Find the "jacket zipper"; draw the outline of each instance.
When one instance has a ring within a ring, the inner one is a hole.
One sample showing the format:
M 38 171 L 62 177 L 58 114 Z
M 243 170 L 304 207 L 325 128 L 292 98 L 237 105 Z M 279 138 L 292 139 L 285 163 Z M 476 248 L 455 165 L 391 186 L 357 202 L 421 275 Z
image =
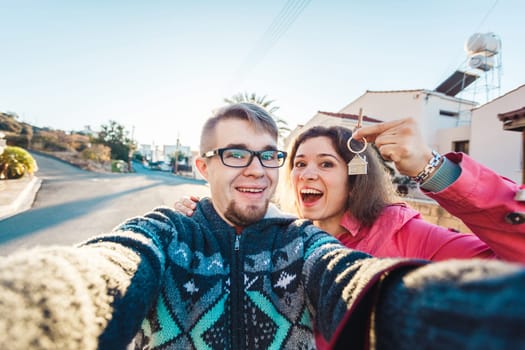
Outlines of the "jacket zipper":
M 235 235 L 233 250 L 234 248 L 234 252 L 232 262 L 231 284 L 230 289 L 231 293 L 232 331 L 232 349 L 240 349 L 244 348 L 242 345 L 242 313 L 243 309 L 242 304 L 243 302 L 242 298 L 244 285 L 243 281 L 241 260 L 240 253 L 240 232 Z
M 240 249 L 240 240 L 239 236 L 241 235 L 237 234 L 236 233 L 235 240 L 234 249 L 235 251 L 239 251 Z

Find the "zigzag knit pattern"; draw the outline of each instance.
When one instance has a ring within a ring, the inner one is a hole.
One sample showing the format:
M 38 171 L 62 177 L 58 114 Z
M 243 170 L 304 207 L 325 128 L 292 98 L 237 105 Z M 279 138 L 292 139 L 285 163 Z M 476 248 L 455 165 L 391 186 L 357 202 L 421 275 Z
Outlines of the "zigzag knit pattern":
M 143 217 L 132 218 L 116 229 L 115 235 L 120 236 L 133 231 L 149 238 L 154 246 L 161 251 L 163 271 L 160 283 L 161 289 L 134 342 L 137 349 L 315 349 L 314 327 L 328 340 L 335 335 L 340 323 L 384 272 L 396 268 L 400 261 L 393 259 L 365 259 L 369 255 L 348 250 L 335 239 L 307 221 L 283 217 L 266 218 L 245 228 L 239 234 L 217 214 L 209 200 L 202 200 L 191 219 L 168 208 L 159 208 Z M 354 341 L 361 341 L 368 332 L 357 326 L 348 336 Z M 366 314 L 357 313 L 356 324 L 366 324 Z
M 143 322 L 141 331 L 135 340 L 136 349 L 216 349 L 235 348 L 258 349 L 314 349 L 311 315 L 307 307 L 302 270 L 305 257 L 305 242 L 283 229 L 289 226 L 293 219 L 273 218 L 245 229 L 239 237 L 239 250 L 235 250 L 236 231 L 219 218 L 208 202 L 204 202 L 196 212 L 192 221 L 180 217 L 169 210 L 162 211 L 176 229 L 176 235 L 167 247 L 168 259 L 161 293 L 154 307 Z M 155 229 L 150 226 L 150 222 L 131 222 L 118 229 L 148 231 L 154 236 Z M 193 222 L 191 235 L 185 235 L 189 222 Z

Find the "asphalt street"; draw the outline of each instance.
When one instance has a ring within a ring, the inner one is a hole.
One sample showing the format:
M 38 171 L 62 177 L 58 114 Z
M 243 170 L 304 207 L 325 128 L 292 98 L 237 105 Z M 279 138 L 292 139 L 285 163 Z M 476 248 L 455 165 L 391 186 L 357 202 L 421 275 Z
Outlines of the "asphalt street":
M 0 221 L 0 255 L 5 255 L 15 250 L 45 245 L 78 243 L 96 234 L 107 232 L 127 218 L 145 213 L 157 206 L 171 206 L 180 197 L 192 194 L 202 196 L 209 195 L 209 190 L 204 181 L 174 175 L 174 174 L 146 169 L 140 165 L 135 166 L 137 172 L 129 174 L 104 174 L 85 171 L 50 157 L 35 155 L 39 168 L 36 175 L 42 180 L 42 184 L 31 209 L 4 220 Z

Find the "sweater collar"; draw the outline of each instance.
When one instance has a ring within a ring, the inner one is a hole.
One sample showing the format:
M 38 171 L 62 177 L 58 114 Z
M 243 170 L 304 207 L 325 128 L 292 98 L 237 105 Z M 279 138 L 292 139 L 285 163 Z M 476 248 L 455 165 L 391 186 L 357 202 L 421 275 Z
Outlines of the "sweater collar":
M 275 210 L 268 211 L 264 218 L 246 227 L 234 227 L 227 223 L 216 211 L 212 203 L 210 198 L 204 198 L 199 201 L 194 215 L 196 219 L 200 216 L 209 223 L 210 227 L 217 230 L 231 230 L 238 233 L 247 229 L 251 229 L 260 230 L 267 226 L 277 224 L 275 223 L 284 224 L 290 223 L 298 218 Z

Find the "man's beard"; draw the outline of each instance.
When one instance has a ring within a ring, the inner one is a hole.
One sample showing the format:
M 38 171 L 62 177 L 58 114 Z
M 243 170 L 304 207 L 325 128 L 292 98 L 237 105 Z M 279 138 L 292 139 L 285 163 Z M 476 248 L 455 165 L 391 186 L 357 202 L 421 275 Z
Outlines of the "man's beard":
M 243 209 L 236 207 L 235 201 L 230 202 L 224 214 L 225 218 L 235 225 L 243 227 L 247 226 L 256 222 L 262 219 L 266 213 L 269 204 L 269 200 L 267 200 L 263 206 L 256 206 L 250 205 Z

